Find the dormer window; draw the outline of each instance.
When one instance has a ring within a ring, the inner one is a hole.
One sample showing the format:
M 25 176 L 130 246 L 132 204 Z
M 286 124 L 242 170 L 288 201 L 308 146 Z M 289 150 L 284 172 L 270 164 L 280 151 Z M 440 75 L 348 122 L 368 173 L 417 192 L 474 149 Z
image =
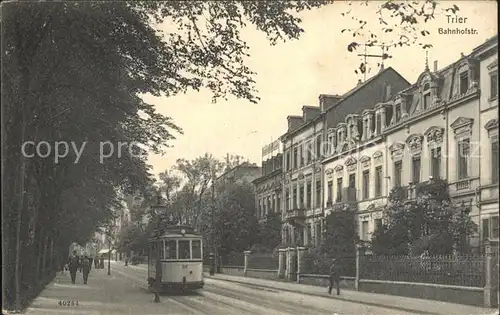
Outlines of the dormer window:
M 465 71 L 461 73 L 460 74 L 460 94 L 465 94 L 467 91 L 469 87 L 469 82 L 468 73 L 469 72 Z
M 423 92 L 423 105 L 422 109 L 425 110 L 430 107 L 430 97 L 431 95 L 430 86 L 428 83 L 424 85 Z
M 394 108 L 395 114 L 394 112 L 395 116 L 395 122 L 397 122 L 401 119 L 402 113 L 401 108 L 401 104 L 396 104 Z

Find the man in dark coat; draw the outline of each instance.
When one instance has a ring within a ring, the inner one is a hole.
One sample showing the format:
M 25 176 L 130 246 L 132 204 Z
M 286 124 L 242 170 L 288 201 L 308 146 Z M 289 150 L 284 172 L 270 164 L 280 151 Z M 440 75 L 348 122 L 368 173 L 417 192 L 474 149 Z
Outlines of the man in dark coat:
M 336 284 L 337 294 L 338 296 L 340 293 L 340 273 L 339 266 L 337 263 L 336 259 L 333 259 L 330 268 L 330 283 L 328 292 L 331 294 L 334 284 Z
M 87 259 L 89 259 L 89 267 L 91 271 L 93 264 L 93 257 L 91 256 Z
M 72 256 L 69 257 L 68 262 L 68 268 L 70 272 L 71 278 L 72 283 L 75 284 L 77 270 L 79 266 L 79 259 L 76 253 L 76 250 L 74 250 Z
M 90 261 L 88 257 L 86 256 L 85 255 L 82 261 L 82 268 L 83 278 L 84 284 L 87 284 L 88 276 L 90 272 Z
M 99 269 L 99 256 L 97 255 L 94 260 L 95 269 Z

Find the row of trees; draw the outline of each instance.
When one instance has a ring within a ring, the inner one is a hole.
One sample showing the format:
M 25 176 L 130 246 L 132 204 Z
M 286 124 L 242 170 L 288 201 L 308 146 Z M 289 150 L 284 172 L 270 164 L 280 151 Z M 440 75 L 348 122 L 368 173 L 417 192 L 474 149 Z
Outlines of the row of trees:
M 146 163 L 147 152 L 162 152 L 181 131 L 171 119 L 157 113 L 153 106 L 142 101 L 140 94 L 172 96 L 180 92 L 209 88 L 216 99 L 232 95 L 254 102 L 258 101 L 252 71 L 243 64 L 249 48 L 240 38 L 239 31 L 247 22 L 253 24 L 273 41 L 299 38 L 301 31 L 296 12 L 322 6 L 325 2 L 205 2 L 201 1 L 179 2 L 137 2 L 104 3 L 86 2 L 13 2 L 2 5 L 2 166 L 3 196 L 2 200 L 3 304 L 6 309 L 20 309 L 29 296 L 35 294 L 66 257 L 70 242 L 86 243 L 98 228 L 109 225 L 123 195 L 139 192 L 147 197 L 146 187 L 151 187 L 149 167 Z M 21 148 L 28 141 L 66 142 L 70 148 L 85 146 L 81 156 L 71 149 L 63 158 L 57 159 L 54 148 L 43 158 L 29 145 L 24 155 Z M 102 161 L 100 142 L 112 142 L 116 153 Z M 160 35 L 155 27 L 166 20 L 173 26 L 170 33 Z M 121 155 L 116 154 L 118 142 L 139 143 L 141 147 L 122 146 Z

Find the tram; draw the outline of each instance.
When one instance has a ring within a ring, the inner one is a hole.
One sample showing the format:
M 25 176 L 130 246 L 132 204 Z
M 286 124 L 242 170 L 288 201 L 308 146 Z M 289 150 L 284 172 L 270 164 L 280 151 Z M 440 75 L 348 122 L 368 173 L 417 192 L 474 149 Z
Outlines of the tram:
M 149 243 L 148 268 L 148 282 L 150 289 L 154 289 L 156 274 L 157 255 L 160 254 L 161 270 L 161 291 L 188 291 L 202 289 L 204 285 L 203 276 L 203 257 L 202 252 L 203 244 L 203 240 L 202 236 L 195 232 L 191 226 L 178 225 L 168 226 L 164 232 L 158 237 L 150 238 Z

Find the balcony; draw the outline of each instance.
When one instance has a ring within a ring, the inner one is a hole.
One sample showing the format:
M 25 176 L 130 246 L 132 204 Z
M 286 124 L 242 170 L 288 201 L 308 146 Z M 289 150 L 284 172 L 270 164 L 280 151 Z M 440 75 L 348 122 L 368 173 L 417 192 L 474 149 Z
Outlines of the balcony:
M 305 209 L 304 205 L 298 205 L 300 206 L 295 206 L 291 209 L 289 210 L 285 213 L 285 217 L 286 221 L 293 225 L 301 225 L 301 227 L 304 223 L 305 217 Z

